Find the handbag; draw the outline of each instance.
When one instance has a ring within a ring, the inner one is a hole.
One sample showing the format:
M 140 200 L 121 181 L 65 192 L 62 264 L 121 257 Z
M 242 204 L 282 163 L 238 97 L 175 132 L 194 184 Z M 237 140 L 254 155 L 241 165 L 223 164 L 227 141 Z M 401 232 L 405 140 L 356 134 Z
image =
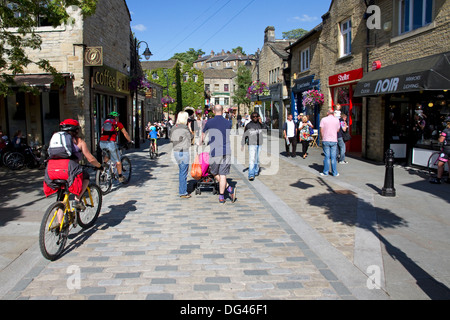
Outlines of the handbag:
M 309 127 L 309 130 L 310 136 L 314 135 L 314 129 L 311 127 Z
M 342 131 L 342 137 L 344 142 L 347 142 L 351 140 L 351 136 L 349 132 L 348 133 L 348 129 L 347 131 Z
M 193 165 L 192 163 L 191 174 L 192 178 L 196 180 L 200 180 L 202 177 L 202 167 L 199 160 L 199 155 L 196 155 L 195 159 Z

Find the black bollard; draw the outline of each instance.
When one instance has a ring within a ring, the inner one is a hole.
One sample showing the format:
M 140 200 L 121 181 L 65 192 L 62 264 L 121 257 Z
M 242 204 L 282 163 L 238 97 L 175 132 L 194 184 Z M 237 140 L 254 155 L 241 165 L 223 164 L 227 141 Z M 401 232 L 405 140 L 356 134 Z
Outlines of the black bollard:
M 394 151 L 390 148 L 386 153 L 386 167 L 385 182 L 384 186 L 382 190 L 382 196 L 387 197 L 395 197 L 396 195 L 396 191 L 394 187 Z

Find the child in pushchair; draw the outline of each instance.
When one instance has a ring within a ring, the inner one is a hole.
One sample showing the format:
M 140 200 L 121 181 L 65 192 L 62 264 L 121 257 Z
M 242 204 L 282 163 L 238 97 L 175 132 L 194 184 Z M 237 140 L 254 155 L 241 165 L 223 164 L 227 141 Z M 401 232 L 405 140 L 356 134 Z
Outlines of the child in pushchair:
M 196 181 L 194 188 L 195 188 L 195 192 L 196 196 L 201 194 L 201 189 L 208 188 L 212 188 L 212 191 L 214 195 L 218 194 L 219 190 L 219 186 L 218 183 L 215 178 L 210 172 L 209 167 L 209 153 L 204 152 L 206 153 L 200 153 L 199 156 L 199 162 L 201 165 L 202 171 L 202 175 L 200 179 Z

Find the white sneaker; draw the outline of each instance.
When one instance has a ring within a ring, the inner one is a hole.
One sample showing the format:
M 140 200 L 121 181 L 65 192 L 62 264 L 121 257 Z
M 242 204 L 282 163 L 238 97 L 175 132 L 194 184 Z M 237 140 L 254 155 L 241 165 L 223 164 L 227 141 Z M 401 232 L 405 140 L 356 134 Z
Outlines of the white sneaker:
M 342 164 L 348 164 L 348 162 L 346 161 L 340 161 L 337 163 Z

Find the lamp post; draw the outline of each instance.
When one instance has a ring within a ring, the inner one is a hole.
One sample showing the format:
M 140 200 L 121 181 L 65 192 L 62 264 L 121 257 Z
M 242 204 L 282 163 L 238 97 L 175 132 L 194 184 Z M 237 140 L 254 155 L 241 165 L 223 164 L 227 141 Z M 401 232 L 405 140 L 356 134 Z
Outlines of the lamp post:
M 146 48 L 143 54 L 146 60 L 149 60 L 152 55 L 151 51 L 149 49 L 148 44 L 144 41 L 142 41 L 138 42 L 137 38 L 135 38 L 135 46 L 136 50 L 135 59 L 135 76 L 137 80 L 139 77 L 139 70 L 138 66 L 139 62 L 139 50 L 141 43 L 145 43 L 147 47 Z M 136 104 L 135 123 L 135 146 L 136 148 L 140 148 L 140 132 L 139 115 L 139 111 L 138 90 L 138 86 L 137 84 L 135 93 L 136 95 L 135 100 Z

